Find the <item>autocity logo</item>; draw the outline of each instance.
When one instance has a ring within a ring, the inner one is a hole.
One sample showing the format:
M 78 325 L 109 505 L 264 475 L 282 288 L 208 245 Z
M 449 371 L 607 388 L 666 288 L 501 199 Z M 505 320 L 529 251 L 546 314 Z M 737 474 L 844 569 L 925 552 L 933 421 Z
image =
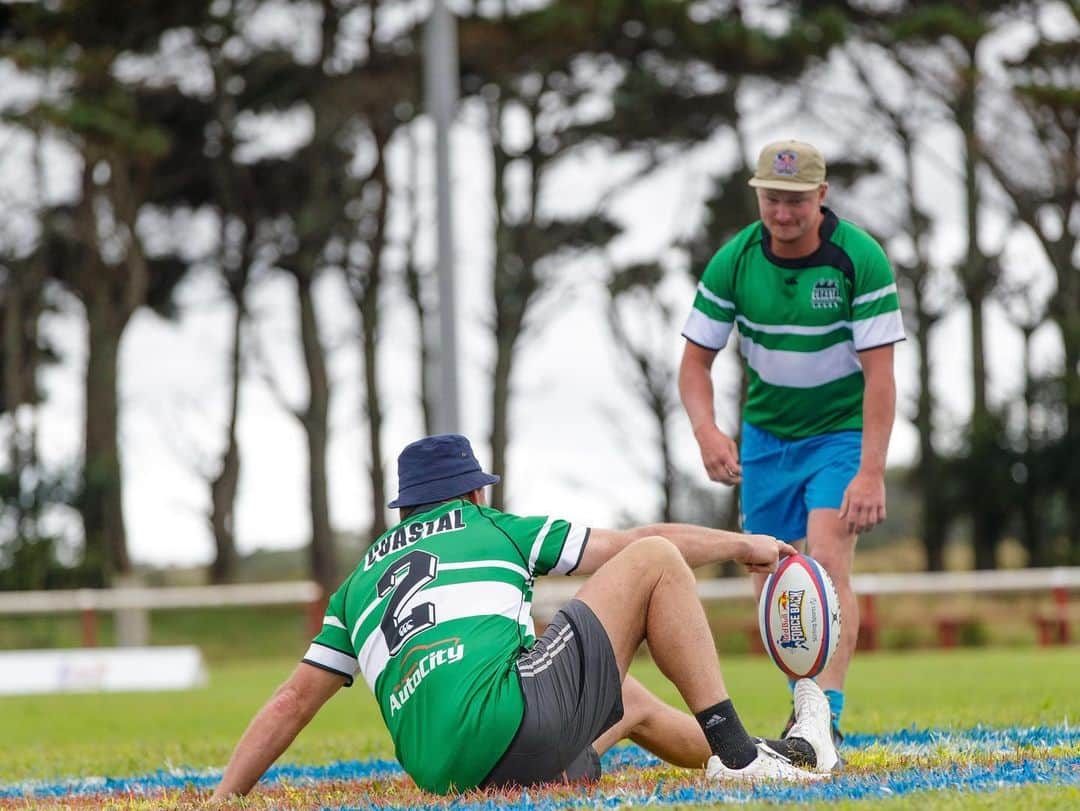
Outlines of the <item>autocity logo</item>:
M 778 599 L 778 605 L 780 636 L 776 641 L 780 648 L 809 650 L 808 642 L 803 623 L 803 609 L 805 590 L 788 590 L 780 592 Z

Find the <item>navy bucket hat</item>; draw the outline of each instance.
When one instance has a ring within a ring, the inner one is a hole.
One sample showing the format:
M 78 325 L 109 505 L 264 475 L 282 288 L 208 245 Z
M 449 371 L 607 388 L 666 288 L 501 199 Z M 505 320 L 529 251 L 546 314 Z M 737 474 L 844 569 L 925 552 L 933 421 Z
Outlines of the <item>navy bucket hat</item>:
M 422 438 L 407 445 L 398 457 L 399 496 L 387 505 L 391 508 L 401 508 L 443 501 L 500 481 L 500 477 L 484 472 L 474 454 L 468 439 L 460 434 L 442 434 Z

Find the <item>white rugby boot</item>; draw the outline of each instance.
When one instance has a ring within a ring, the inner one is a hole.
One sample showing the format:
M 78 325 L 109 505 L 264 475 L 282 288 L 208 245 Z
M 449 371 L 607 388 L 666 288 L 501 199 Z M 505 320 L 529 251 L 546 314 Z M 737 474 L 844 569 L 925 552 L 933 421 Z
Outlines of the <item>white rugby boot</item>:
M 826 779 L 827 775 L 819 774 L 793 766 L 788 759 L 771 749 L 766 743 L 759 741 L 756 745 L 758 752 L 757 757 L 741 769 L 733 769 L 725 766 L 718 756 L 710 756 L 706 766 L 706 775 L 708 779 L 726 782 L 746 782 L 755 783 L 769 781 L 804 783 Z
M 785 738 L 797 737 L 807 741 L 814 750 L 816 757 L 816 771 L 820 773 L 829 773 L 835 770 L 839 762 L 839 756 L 833 740 L 832 731 L 831 712 L 827 697 L 818 685 L 811 679 L 801 679 L 795 683 L 793 695 L 795 722 L 787 732 Z

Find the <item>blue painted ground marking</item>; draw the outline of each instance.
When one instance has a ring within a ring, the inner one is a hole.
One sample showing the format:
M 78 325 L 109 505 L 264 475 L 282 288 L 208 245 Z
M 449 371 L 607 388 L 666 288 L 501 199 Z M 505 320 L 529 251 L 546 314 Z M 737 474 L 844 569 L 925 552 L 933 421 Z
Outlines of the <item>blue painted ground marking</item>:
M 976 792 L 1036 783 L 1080 786 L 1080 756 L 1041 759 L 1034 758 L 999 764 L 900 770 L 886 775 L 841 775 L 827 782 L 806 786 L 761 786 L 754 788 L 727 787 L 703 790 L 691 787 L 665 788 L 663 780 L 649 792 L 596 793 L 590 801 L 590 807 L 603 808 L 645 803 L 664 805 L 687 803 L 770 801 L 822 801 L 900 796 L 919 791 L 954 789 Z M 961 731 L 907 729 L 883 735 L 851 735 L 845 740 L 853 749 L 877 746 L 899 752 L 959 751 L 1015 752 L 1018 747 L 1042 748 L 1080 745 L 1080 728 L 1065 726 L 995 729 L 979 727 Z M 31 798 L 53 798 L 93 795 L 151 795 L 165 790 L 210 789 L 220 780 L 220 770 L 189 770 L 179 769 L 126 778 L 99 777 L 52 782 L 30 781 L 0 786 L 0 799 Z M 263 783 L 310 783 L 396 777 L 403 773 L 395 760 L 343 761 L 323 766 L 277 766 L 268 771 Z M 604 756 L 604 771 L 660 765 L 660 761 L 637 746 L 619 747 Z M 580 807 L 580 801 L 547 799 L 542 795 L 524 794 L 518 807 L 541 811 Z M 454 809 L 492 809 L 505 806 L 505 800 L 499 803 L 452 803 Z M 368 808 L 376 806 L 348 806 L 337 810 Z

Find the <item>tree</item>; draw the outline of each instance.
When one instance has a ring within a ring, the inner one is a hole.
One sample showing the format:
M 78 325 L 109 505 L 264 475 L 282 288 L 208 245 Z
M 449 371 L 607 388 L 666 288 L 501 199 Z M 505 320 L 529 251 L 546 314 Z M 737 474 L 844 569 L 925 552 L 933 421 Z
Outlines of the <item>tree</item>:
M 1033 363 L 1032 341 L 1034 334 L 1046 321 L 1046 307 L 1026 284 L 999 288 L 1000 299 L 1011 321 L 1021 333 L 1023 345 L 1023 382 L 1022 397 L 1015 405 L 1016 414 L 1009 429 L 1016 437 L 1016 461 L 1011 470 L 1012 477 L 1016 484 L 1016 498 L 1020 540 L 1028 554 L 1028 566 L 1045 566 L 1055 562 L 1049 535 L 1054 504 L 1053 494 L 1057 487 L 1055 466 L 1053 462 L 1054 436 L 1053 421 L 1045 418 L 1045 405 L 1054 388 L 1047 379 L 1040 376 Z
M 913 488 L 919 493 L 920 517 L 919 537 L 924 547 L 928 571 L 943 571 L 945 546 L 958 501 L 948 464 L 936 444 L 938 404 L 931 385 L 934 361 L 930 346 L 937 326 L 948 309 L 941 272 L 932 259 L 929 248 L 932 222 L 924 207 L 925 194 L 919 186 L 915 151 L 926 147 L 919 135 L 929 124 L 944 120 L 947 115 L 940 100 L 919 82 L 918 74 L 901 72 L 905 86 L 899 94 L 888 82 L 896 78 L 884 67 L 902 65 L 892 49 L 880 49 L 864 41 L 854 41 L 844 50 L 870 100 L 872 113 L 885 121 L 880 131 L 896 140 L 902 159 L 902 173 L 893 185 L 899 201 L 899 217 L 884 219 L 895 224 L 895 231 L 884 235 L 895 247 L 894 265 L 899 286 L 903 294 L 905 323 L 915 342 L 918 364 L 913 422 L 918 433 L 919 455 L 910 475 Z
M 40 263 L 16 256 L 0 261 L 0 422 L 7 439 L 5 450 L 6 467 L 0 474 L 0 589 L 41 589 L 56 585 L 81 585 L 84 572 L 80 567 L 69 568 L 59 564 L 56 553 L 57 539 L 46 532 L 41 519 L 51 508 L 69 501 L 63 476 L 57 476 L 46 469 L 38 453 L 39 434 L 37 410 L 44 396 L 38 381 L 41 368 L 58 360 L 58 355 L 39 330 L 41 314 L 51 308 L 44 271 Z
M 622 268 L 610 275 L 607 287 L 608 296 L 607 309 L 608 321 L 617 352 L 622 356 L 628 387 L 645 407 L 653 426 L 652 444 L 655 452 L 648 457 L 655 460 L 661 494 L 659 520 L 666 522 L 676 521 L 676 492 L 678 472 L 674 458 L 671 420 L 680 410 L 676 389 L 676 370 L 671 362 L 669 345 L 663 336 L 670 334 L 673 321 L 673 310 L 663 302 L 659 288 L 665 277 L 664 269 L 658 263 L 643 263 Z
M 1008 64 L 1013 103 L 1004 106 L 1000 117 L 982 136 L 988 165 L 1014 207 L 1016 217 L 1037 240 L 1054 273 L 1058 291 L 1049 301 L 1048 314 L 1060 333 L 1065 356 L 1060 377 L 1066 428 L 1058 451 L 1051 456 L 1054 478 L 1061 483 L 1068 516 L 1068 531 L 1074 561 L 1080 561 L 1080 427 L 1080 275 L 1077 271 L 1080 237 L 1080 77 L 1080 56 L 1074 42 L 1043 30 L 1042 16 L 1037 13 L 1043 4 L 1037 4 L 1031 21 L 1040 35 L 1024 54 Z M 1080 7 L 1074 4 L 1058 4 L 1063 12 L 1072 15 L 1074 31 L 1080 23 Z
M 582 141 L 573 128 L 580 114 L 576 107 L 588 91 L 587 80 L 576 76 L 569 61 L 583 41 L 593 42 L 588 20 L 595 10 L 587 11 L 580 17 L 568 4 L 558 3 L 539 11 L 494 19 L 477 18 L 461 21 L 462 88 L 483 110 L 492 167 L 493 232 L 492 317 L 491 330 L 496 349 L 492 373 L 490 446 L 493 472 L 503 477 L 492 489 L 492 503 L 497 509 L 506 506 L 507 450 L 510 443 L 510 408 L 514 367 L 526 335 L 540 331 L 540 318 L 529 318 L 536 303 L 555 285 L 555 265 L 605 242 L 616 232 L 611 222 L 601 215 L 566 216 L 541 208 L 542 191 L 558 161 Z M 563 22 L 573 26 L 556 37 L 550 35 Z
M 315 285 L 332 269 L 343 268 L 361 322 L 361 354 L 365 368 L 365 403 L 373 479 L 373 521 L 376 527 L 382 520 L 384 497 L 381 473 L 381 408 L 377 386 L 376 344 L 389 187 L 385 173 L 385 151 L 396 122 L 395 105 L 415 93 L 416 57 L 408 52 L 407 35 L 397 42 L 405 54 L 352 57 L 341 26 L 350 15 L 368 30 L 375 30 L 379 2 L 334 3 L 326 0 L 320 4 L 316 57 L 308 62 L 280 49 L 268 49 L 250 59 L 245 76 L 248 83 L 237 99 L 253 109 L 278 110 L 302 109 L 311 117 L 311 136 L 292 154 L 257 174 L 262 197 L 272 199 L 278 210 L 268 225 L 276 231 L 274 267 L 291 277 L 296 286 L 301 345 L 308 392 L 305 406 L 289 409 L 302 426 L 308 444 L 309 504 L 312 525 L 311 574 L 329 590 L 338 579 L 329 514 L 326 457 L 329 435 L 328 414 L 331 390 L 319 313 L 314 298 Z M 359 176 L 354 168 L 367 153 L 368 174 Z M 380 49 L 386 46 L 372 34 L 367 47 Z
M 355 107 L 356 125 L 364 130 L 361 153 L 368 155 L 366 172 L 356 180 L 357 189 L 348 204 L 355 231 L 349 235 L 349 245 L 343 265 L 346 282 L 352 296 L 360 326 L 362 372 L 364 388 L 363 417 L 368 429 L 368 467 L 371 483 L 372 539 L 379 537 L 387 528 L 385 505 L 388 501 L 383 466 L 382 432 L 384 407 L 380 396 L 378 338 L 380 330 L 380 297 L 385 276 L 392 188 L 388 172 L 388 153 L 392 140 L 410 112 L 418 106 L 418 64 L 414 58 L 399 55 L 415 32 L 405 30 L 387 41 L 378 37 L 376 27 L 370 26 L 366 40 L 367 58 L 363 68 L 365 78 Z M 411 252 L 412 232 L 406 231 L 406 280 L 416 305 L 421 324 L 421 377 L 426 368 L 423 355 L 428 349 L 423 337 L 424 312 L 419 293 L 419 281 Z M 371 3 L 372 15 L 376 4 Z
M 118 443 L 117 362 L 122 334 L 135 311 L 146 304 L 168 313 L 171 293 L 185 269 L 168 254 L 152 255 L 144 246 L 138 219 L 154 182 L 153 167 L 170 148 L 168 133 L 142 118 L 130 87 L 118 76 L 117 64 L 122 55 L 156 52 L 163 30 L 199 18 L 205 9 L 198 2 L 177 7 L 161 1 L 144 5 L 137 17 L 100 0 L 82 0 L 55 7 L 29 6 L 15 9 L 6 50 L 23 69 L 52 76 L 64 89 L 54 97 L 43 97 L 20 118 L 47 129 L 65 139 L 81 160 L 77 199 L 42 215 L 44 227 L 38 250 L 49 274 L 67 287 L 83 303 L 87 324 L 86 410 L 82 483 L 78 503 L 84 526 L 86 565 L 101 583 L 131 571 L 122 508 L 122 473 Z
M 437 282 L 431 269 L 422 267 L 416 255 L 416 235 L 421 225 L 420 215 L 418 167 L 419 159 L 419 147 L 414 126 L 407 126 L 404 136 L 406 142 L 408 174 L 404 195 L 404 203 L 406 223 L 404 231 L 406 236 L 403 247 L 403 272 L 407 292 L 417 317 L 417 328 L 419 364 L 418 387 L 424 434 L 431 435 L 436 432 L 435 423 L 437 393 L 433 374 L 434 362 L 433 307 L 427 295 L 427 291 L 436 289 Z
M 964 190 L 965 212 L 964 230 L 966 247 L 955 269 L 969 307 L 973 404 L 965 439 L 966 450 L 955 471 L 963 483 L 963 499 L 972 518 L 975 568 L 994 568 L 997 546 L 1007 522 L 1009 481 L 1002 473 L 1002 414 L 988 402 L 985 325 L 985 306 L 998 281 L 1000 266 L 995 255 L 986 254 L 980 239 L 985 206 L 986 165 L 978 134 L 985 82 L 980 59 L 982 48 L 1000 20 L 1022 3 L 973 1 L 960 6 L 953 4 L 906 4 L 883 15 L 886 23 L 871 36 L 886 44 L 901 66 L 923 86 L 934 92 L 951 115 L 963 144 L 961 182 Z

